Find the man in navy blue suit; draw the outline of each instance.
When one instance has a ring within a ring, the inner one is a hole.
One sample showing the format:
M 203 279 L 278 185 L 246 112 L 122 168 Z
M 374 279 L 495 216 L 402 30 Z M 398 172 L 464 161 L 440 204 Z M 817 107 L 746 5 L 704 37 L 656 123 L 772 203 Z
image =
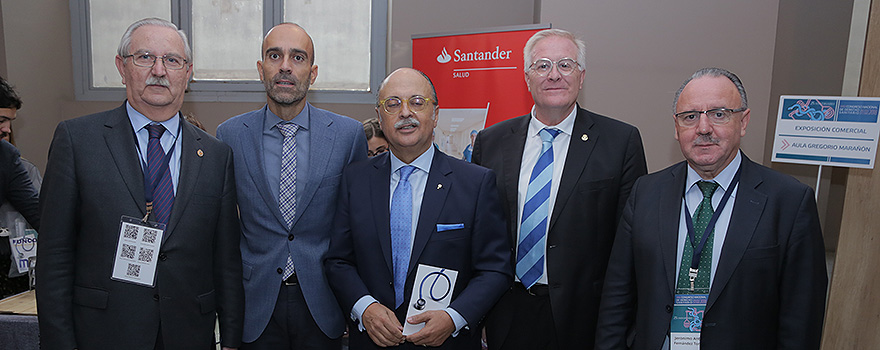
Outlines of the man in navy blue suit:
M 350 349 L 374 349 L 379 347 L 412 348 L 427 346 L 455 349 L 480 349 L 480 321 L 511 283 L 510 247 L 496 186 L 495 176 L 492 171 L 445 155 L 431 146 L 438 113 L 436 92 L 427 76 L 415 69 L 401 68 L 389 75 L 380 87 L 377 109 L 381 127 L 389 143 L 390 151 L 366 161 L 352 164 L 344 171 L 335 222 L 325 266 L 330 283 L 344 311 L 351 314 Z M 420 264 L 457 272 L 449 306 L 444 309 L 432 310 L 405 319 L 409 306 L 424 300 L 411 300 L 413 289 L 429 289 L 415 280 Z M 419 332 L 403 336 L 404 322 L 425 325 Z
M 234 117 L 218 127 L 217 136 L 232 147 L 235 159 L 235 175 L 242 229 L 241 248 L 246 311 L 242 349 L 340 349 L 344 325 L 343 315 L 330 289 L 322 267 L 322 260 L 327 248 L 342 168 L 353 161 L 366 158 L 366 141 L 360 122 L 313 106 L 306 99 L 308 89 L 317 77 L 313 42 L 304 29 L 294 23 L 281 23 L 268 32 L 262 44 L 261 60 L 256 64 L 267 93 L 267 103 L 263 108 Z

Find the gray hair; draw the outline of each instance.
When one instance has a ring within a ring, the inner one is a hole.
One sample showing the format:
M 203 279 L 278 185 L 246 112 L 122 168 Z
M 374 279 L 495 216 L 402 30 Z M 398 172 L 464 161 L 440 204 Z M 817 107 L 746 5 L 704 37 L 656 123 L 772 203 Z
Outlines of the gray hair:
M 585 42 L 579 39 L 573 33 L 560 29 L 546 29 L 536 33 L 528 40 L 523 49 L 524 59 L 524 71 L 528 72 L 531 66 L 534 62 L 533 57 L 534 48 L 540 40 L 553 36 L 561 37 L 572 41 L 576 46 L 578 50 L 577 61 L 579 65 L 579 70 L 584 71 L 586 67 L 586 46 Z
M 673 109 L 673 113 L 676 113 L 676 106 L 682 92 L 688 83 L 695 79 L 703 77 L 725 77 L 733 83 L 737 89 L 741 98 L 741 108 L 748 108 L 748 105 L 746 92 L 741 81 L 736 74 L 725 69 L 713 67 L 706 68 L 703 68 L 695 72 L 692 76 L 685 80 L 678 90 L 676 91 L 672 107 Z
M 139 28 L 145 26 L 157 26 L 170 28 L 176 31 L 184 44 L 186 60 L 191 63 L 192 61 L 192 51 L 189 45 L 186 34 L 173 23 L 163 19 L 157 18 L 145 18 L 131 24 L 123 35 L 118 48 L 117 53 L 120 57 L 123 57 L 130 54 L 131 39 L 134 31 Z

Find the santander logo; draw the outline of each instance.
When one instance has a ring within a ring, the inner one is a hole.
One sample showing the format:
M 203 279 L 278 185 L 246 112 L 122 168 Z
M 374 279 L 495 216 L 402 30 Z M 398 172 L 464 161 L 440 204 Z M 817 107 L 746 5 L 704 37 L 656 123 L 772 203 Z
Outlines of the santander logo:
M 460 49 L 456 49 L 453 53 L 454 57 L 448 53 L 446 48 L 444 47 L 436 59 L 440 63 L 447 63 L 451 61 L 458 62 L 484 61 L 505 60 L 509 60 L 512 50 L 501 50 L 500 46 L 496 46 L 494 50 L 484 51 L 480 51 L 464 52 Z
M 449 62 L 452 58 L 447 52 L 445 46 L 442 50 L 441 54 L 437 56 L 437 61 L 440 63 L 445 63 Z

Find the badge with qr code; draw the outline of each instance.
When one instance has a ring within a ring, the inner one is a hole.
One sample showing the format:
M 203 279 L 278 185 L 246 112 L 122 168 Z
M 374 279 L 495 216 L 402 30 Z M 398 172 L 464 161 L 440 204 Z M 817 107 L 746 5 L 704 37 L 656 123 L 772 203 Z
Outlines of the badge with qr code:
M 111 278 L 120 281 L 153 287 L 155 282 L 155 275 L 160 248 L 165 228 L 164 224 L 149 221 L 144 223 L 140 218 L 121 216 L 119 235 Z

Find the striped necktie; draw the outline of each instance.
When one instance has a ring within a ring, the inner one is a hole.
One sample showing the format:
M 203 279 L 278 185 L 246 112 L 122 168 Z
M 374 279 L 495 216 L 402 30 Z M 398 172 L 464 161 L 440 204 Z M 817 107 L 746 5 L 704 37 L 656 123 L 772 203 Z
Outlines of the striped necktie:
M 147 174 L 146 178 L 152 191 L 152 211 L 155 221 L 160 223 L 167 224 L 174 201 L 174 193 L 170 170 L 167 162 L 166 155 L 161 145 L 160 141 L 162 134 L 166 131 L 165 127 L 159 124 L 148 124 L 146 127 L 149 134 L 147 149 Z
M 561 131 L 557 129 L 545 128 L 538 132 L 542 140 L 542 151 L 532 171 L 527 189 L 526 199 L 523 207 L 521 225 L 519 234 L 516 264 L 516 274 L 525 287 L 529 288 L 535 284 L 543 274 L 543 270 L 545 255 L 545 247 L 549 214 L 549 202 L 553 169 L 553 153 L 552 142 Z

